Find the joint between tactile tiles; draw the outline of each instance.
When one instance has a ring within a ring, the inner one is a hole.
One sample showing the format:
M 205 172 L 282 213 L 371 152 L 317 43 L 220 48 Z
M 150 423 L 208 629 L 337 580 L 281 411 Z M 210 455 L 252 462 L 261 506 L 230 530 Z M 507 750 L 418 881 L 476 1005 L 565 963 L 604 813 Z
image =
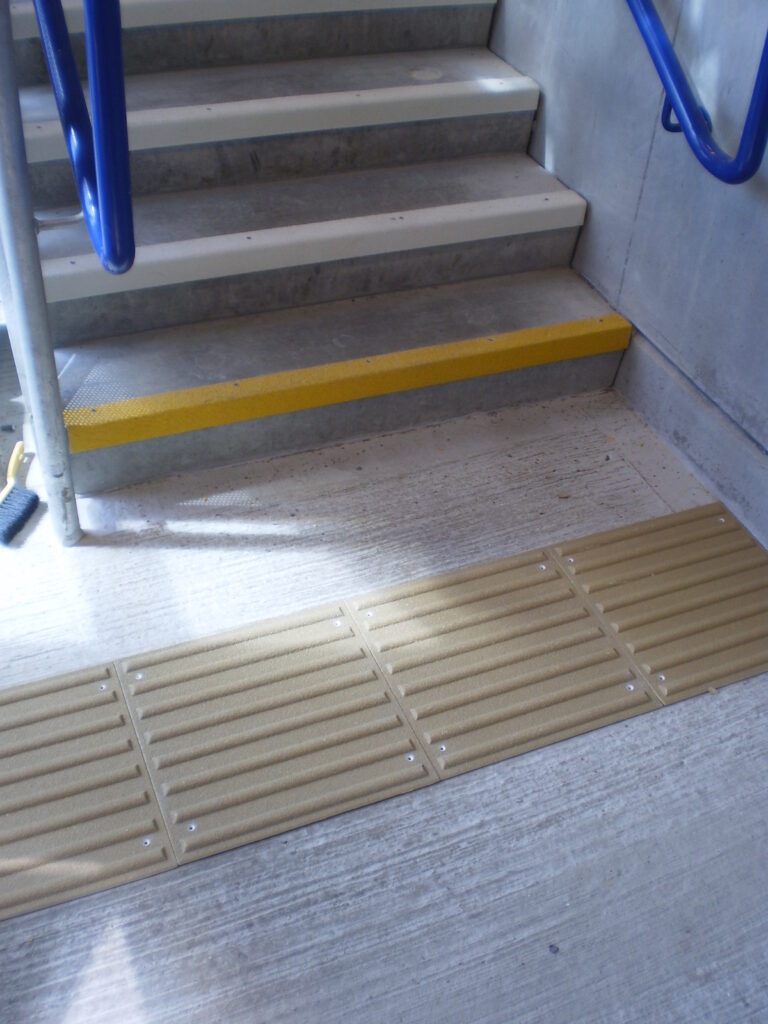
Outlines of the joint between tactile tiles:
M 6 900 L 0 908 L 1 920 L 163 873 L 179 866 L 167 826 L 114 663 L 104 663 L 90 668 L 2 691 L 0 703 L 50 701 L 52 705 L 10 728 L 13 741 L 2 757 L 36 758 L 36 764 L 19 765 L 3 780 L 10 786 L 23 786 L 40 780 L 31 802 L 22 803 L 18 795 L 9 813 L 40 809 L 56 800 L 47 819 L 39 819 L 29 834 L 17 827 L 15 835 L 6 835 L 6 842 L 13 843 L 41 835 L 29 866 L 19 871 L 43 872 L 42 889 L 16 878 L 16 900 Z M 141 842 L 145 848 L 161 849 L 161 857 L 143 864 L 126 862 L 125 858 L 133 856 L 128 849 L 119 854 L 124 860 L 114 861 L 115 850 L 130 842 Z M 97 794 L 100 786 L 139 785 L 142 792 L 112 798 L 112 805 Z M 71 874 L 71 881 L 51 891 L 45 884 L 45 868 L 53 863 L 62 879 Z M 128 765 L 103 774 L 97 769 L 88 774 L 88 766 L 103 765 L 104 758 L 130 759 Z M 86 789 L 70 787 L 65 774 L 83 770 L 90 784 Z M 90 686 L 104 699 L 87 692 L 70 706 L 65 701 L 70 689 Z M 145 807 L 149 820 L 115 822 L 115 814 L 136 814 Z M 44 728 L 59 716 L 65 716 L 68 724 L 62 732 Z M 69 801 L 83 800 L 90 793 L 93 801 L 87 808 L 67 805 Z M 100 861 L 98 851 L 112 851 L 113 861 Z M 36 729 L 35 736 L 23 740 L 23 730 Z M 57 773 L 64 773 L 64 779 L 56 780 Z
M 395 700 L 409 718 L 427 750 L 433 763 L 437 762 L 436 768 L 441 779 L 446 779 L 488 763 L 492 763 L 523 752 L 523 750 L 511 751 L 512 741 L 507 745 L 511 748 L 489 758 L 484 755 L 466 757 L 463 764 L 453 763 L 444 765 L 430 742 L 429 730 L 425 731 L 425 723 L 413 720 L 420 718 L 411 706 L 410 699 L 392 679 L 390 664 L 384 662 L 383 655 L 368 637 L 370 626 L 367 619 L 372 613 L 363 611 L 374 598 L 386 595 L 388 600 L 397 600 L 396 596 L 385 590 L 347 601 L 348 613 L 355 622 L 372 658 L 378 667 Z M 550 577 L 557 580 L 584 617 L 584 621 L 613 653 L 617 663 L 622 667 L 628 690 L 637 689 L 645 701 L 645 707 L 619 717 L 628 717 L 638 712 L 653 710 L 662 706 L 652 689 L 646 685 L 644 678 L 635 672 L 632 664 L 621 649 L 613 642 L 613 638 L 596 619 L 585 606 L 579 594 L 575 593 L 570 580 L 555 560 L 550 560 Z M 544 561 L 548 556 L 544 547 L 518 554 L 512 558 L 488 564 L 487 569 L 509 562 L 504 569 L 523 569 L 530 563 L 536 564 L 540 570 L 545 568 Z M 456 583 L 456 573 L 447 573 L 432 579 L 431 583 L 438 583 L 443 579 L 448 587 Z M 487 723 L 492 729 L 494 725 L 494 708 L 489 708 Z M 503 688 L 486 695 L 488 699 L 502 698 Z M 456 572 L 462 577 L 469 570 L 473 570 L 473 574 L 481 567 L 473 566 Z M 533 742 L 527 749 L 545 745 L 545 742 Z M 485 728 L 485 723 L 473 724 L 473 728 Z M 569 725 L 565 735 L 573 734 Z M 531 712 L 538 712 L 540 708 L 531 708 Z M 454 708 L 459 703 L 454 696 Z M 487 699 L 478 697 L 470 701 Z M 439 749 L 445 751 L 446 747 L 441 745 Z M 538 657 L 546 652 L 538 651 Z M 401 588 L 390 588 L 397 592 Z M 365 602 L 358 607 L 359 600 Z M 422 583 L 431 582 L 425 579 Z
M 183 864 L 370 803 L 440 781 L 440 777 L 399 704 L 395 699 L 342 602 L 337 602 L 203 640 L 119 661 L 118 670 L 153 783 L 179 864 Z M 259 684 L 260 663 L 322 649 L 328 644 L 321 634 L 332 626 L 339 629 L 332 642 L 346 645 L 338 663 L 321 655 L 317 665 L 288 664 L 266 670 L 275 677 Z M 307 700 L 315 702 L 314 714 L 306 718 L 295 705 L 302 691 L 274 690 L 280 682 L 318 672 L 331 673 L 341 667 L 351 678 L 337 689 L 318 680 L 306 692 Z M 352 736 L 356 725 L 346 726 L 335 741 L 325 744 L 322 721 L 333 721 L 334 714 L 317 717 L 318 701 L 328 700 L 328 710 L 345 687 L 365 687 L 352 702 L 338 704 L 339 716 L 357 715 L 360 733 Z M 307 646 L 259 649 L 261 641 L 306 628 L 318 634 Z M 192 810 L 187 800 L 199 788 L 220 786 L 229 778 L 236 778 L 239 785 L 218 804 L 213 789 Z M 150 695 L 170 686 L 188 687 L 196 677 L 203 685 L 186 703 L 183 690 L 163 703 Z M 328 792 L 319 786 L 323 775 L 308 758 L 320 757 L 327 747 L 328 778 L 349 777 Z M 176 660 L 192 659 L 180 672 L 152 685 L 151 673 Z M 190 721 L 191 747 L 162 748 L 186 736 L 183 711 L 190 703 L 199 717 Z M 285 759 L 279 755 L 280 736 L 314 727 L 315 741 L 307 737 L 289 742 Z M 355 778 L 350 773 L 370 771 L 378 761 L 383 772 L 377 785 L 373 776 Z M 253 705 L 247 694 L 262 685 L 273 691 Z M 406 757 L 410 765 L 392 769 L 394 755 Z M 241 649 L 230 659 L 232 646 L 255 643 L 253 650 Z M 183 714 L 177 724 L 154 717 Z M 219 758 L 202 768 L 196 758 Z M 200 736 L 208 729 L 215 730 L 208 744 Z M 181 766 L 194 760 L 191 775 Z M 377 737 L 369 748 L 361 748 L 369 737 Z M 263 756 L 252 746 L 264 742 Z M 382 728 L 381 715 L 386 704 L 386 725 Z M 261 807 L 245 809 L 245 804 L 261 802 Z M 297 715 L 294 727 L 288 727 L 294 710 Z M 293 710 L 280 720 L 281 708 Z M 388 744 L 379 738 L 391 730 Z M 188 840 L 186 826 L 197 834 Z M 359 745 L 357 750 L 345 748 L 347 743 Z M 295 794 L 311 786 L 304 797 Z M 237 755 L 227 753 L 231 744 Z M 370 713 L 369 721 L 358 718 Z
M 354 630 L 355 634 L 363 646 L 364 652 L 373 663 L 378 676 L 384 685 L 388 694 L 401 714 L 403 723 L 417 748 L 422 754 L 426 762 L 432 769 L 438 780 L 442 781 L 449 777 L 440 768 L 430 755 L 418 732 L 412 724 L 410 713 L 399 697 L 396 688 L 390 681 L 387 676 L 386 668 L 380 661 L 365 635 L 365 625 L 358 618 L 350 602 L 344 601 L 340 603 L 343 611 L 349 618 Z
M 149 784 L 160 812 L 161 817 L 168 839 L 168 849 L 173 861 L 173 866 L 178 868 L 182 863 L 174 842 L 172 830 L 163 807 L 163 802 L 157 788 L 153 774 L 144 749 L 134 717 L 134 710 L 132 701 L 128 699 L 127 690 L 117 663 L 113 662 L 110 666 L 122 694 L 124 703 L 128 711 L 128 719 L 127 723 L 136 739 L 136 748 L 144 766 Z
M 641 668 L 629 647 L 613 628 L 611 624 L 590 599 L 586 591 L 573 577 L 553 546 L 545 549 L 545 556 L 550 559 L 577 599 L 593 621 L 597 624 L 606 637 L 613 645 L 617 653 L 636 679 L 643 684 L 649 695 L 657 701 L 659 707 L 668 705 L 649 677 Z

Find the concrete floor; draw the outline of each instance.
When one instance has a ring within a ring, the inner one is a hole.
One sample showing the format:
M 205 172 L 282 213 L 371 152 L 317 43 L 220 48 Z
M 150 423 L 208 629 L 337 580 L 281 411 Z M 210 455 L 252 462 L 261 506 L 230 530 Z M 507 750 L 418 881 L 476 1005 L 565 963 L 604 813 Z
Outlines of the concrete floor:
M 5 1024 L 209 1021 L 516 1023 L 768 1021 L 768 795 L 764 786 L 768 735 L 768 675 L 763 677 L 380 804 L 123 888 L 0 924 L 0 1019 Z M 705 502 L 710 497 L 673 454 L 614 394 L 601 394 L 471 417 L 330 449 L 191 475 L 81 502 L 89 538 L 75 550 L 58 550 L 42 514 L 1 557 L 4 583 L 0 600 L 0 685 L 6 686 L 209 633 L 339 597 Z

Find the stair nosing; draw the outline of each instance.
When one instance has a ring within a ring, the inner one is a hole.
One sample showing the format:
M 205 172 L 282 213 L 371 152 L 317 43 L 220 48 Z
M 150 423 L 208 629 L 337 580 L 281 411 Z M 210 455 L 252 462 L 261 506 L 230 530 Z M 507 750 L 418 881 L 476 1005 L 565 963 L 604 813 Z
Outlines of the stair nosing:
M 398 289 L 364 296 L 220 317 L 195 323 L 124 331 L 58 347 L 56 360 L 64 408 L 72 408 L 222 381 L 272 374 L 313 365 L 450 342 L 473 337 L 490 336 L 577 320 L 600 319 L 615 312 L 609 304 L 570 268 L 558 267 L 544 270 L 507 273 L 444 284 Z M 106 399 L 99 385 L 127 381 L 129 374 L 132 382 L 131 392 L 108 390 Z M 135 360 L 143 369 L 149 356 L 154 368 L 139 381 L 131 370 Z M 95 370 L 98 394 L 87 390 Z M 173 369 L 169 374 L 159 370 L 156 360 Z M 301 353 L 301 358 L 292 358 L 290 352 Z
M 137 248 L 136 264 L 130 272 L 117 276 L 104 274 L 96 254 L 49 257 L 42 261 L 47 300 L 52 303 L 184 283 L 383 254 L 582 226 L 587 202 L 573 191 L 563 190 L 382 213 L 370 215 L 163 242 Z
M 132 152 L 246 139 L 350 129 L 390 124 L 508 113 L 535 113 L 539 97 L 539 87 L 529 78 L 517 75 L 492 79 L 498 86 L 492 89 L 482 80 L 407 85 L 355 91 L 308 94 L 131 111 L 128 115 L 129 143 Z M 59 120 L 25 123 L 25 138 L 28 160 L 37 163 L 66 159 L 67 153 Z
M 259 0 L 260 10 L 254 11 L 254 0 L 219 0 L 214 4 L 198 0 L 121 0 L 121 12 L 123 29 L 180 25 L 198 22 L 257 20 L 263 18 L 419 8 L 493 6 L 494 0 Z M 14 39 L 34 38 L 39 34 L 33 3 L 28 1 L 10 4 Z M 83 33 L 83 16 L 82 3 L 77 0 L 66 0 L 63 4 L 70 32 Z
M 573 359 L 621 351 L 628 346 L 632 325 L 617 313 L 602 316 L 519 329 L 506 333 L 401 350 L 228 381 L 212 383 L 103 403 L 97 406 L 69 406 L 64 414 L 73 454 L 295 412 L 465 380 Z

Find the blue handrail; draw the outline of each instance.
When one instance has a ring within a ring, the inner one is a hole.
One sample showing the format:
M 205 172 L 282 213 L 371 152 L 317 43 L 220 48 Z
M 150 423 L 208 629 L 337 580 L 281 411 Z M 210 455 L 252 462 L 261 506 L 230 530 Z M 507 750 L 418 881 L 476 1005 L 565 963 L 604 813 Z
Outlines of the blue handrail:
M 745 182 L 757 172 L 763 159 L 768 141 L 768 32 L 766 39 L 740 144 L 736 156 L 732 157 L 720 148 L 713 138 L 711 121 L 707 112 L 700 106 L 660 19 L 653 0 L 627 0 L 666 91 L 662 121 L 666 130 L 683 132 L 695 155 L 704 167 L 723 182 L 734 184 Z M 676 115 L 678 124 L 671 122 L 672 109 Z
M 116 274 L 124 273 L 133 265 L 135 254 L 122 52 L 121 25 L 119 0 L 84 0 L 86 54 L 93 125 L 85 101 L 74 58 L 61 0 L 34 0 L 42 44 L 88 231 L 94 248 L 106 270 Z

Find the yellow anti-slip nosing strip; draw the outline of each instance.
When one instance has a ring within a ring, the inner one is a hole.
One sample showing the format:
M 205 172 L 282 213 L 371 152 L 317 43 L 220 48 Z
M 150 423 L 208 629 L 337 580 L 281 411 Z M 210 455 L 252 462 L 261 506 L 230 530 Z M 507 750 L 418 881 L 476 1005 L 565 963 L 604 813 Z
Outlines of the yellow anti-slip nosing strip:
M 141 397 L 101 405 L 66 409 L 64 415 L 73 454 L 283 414 L 507 372 L 560 361 L 619 351 L 628 346 L 632 327 L 623 317 L 613 315 L 538 327 L 474 339 L 412 349 Z

